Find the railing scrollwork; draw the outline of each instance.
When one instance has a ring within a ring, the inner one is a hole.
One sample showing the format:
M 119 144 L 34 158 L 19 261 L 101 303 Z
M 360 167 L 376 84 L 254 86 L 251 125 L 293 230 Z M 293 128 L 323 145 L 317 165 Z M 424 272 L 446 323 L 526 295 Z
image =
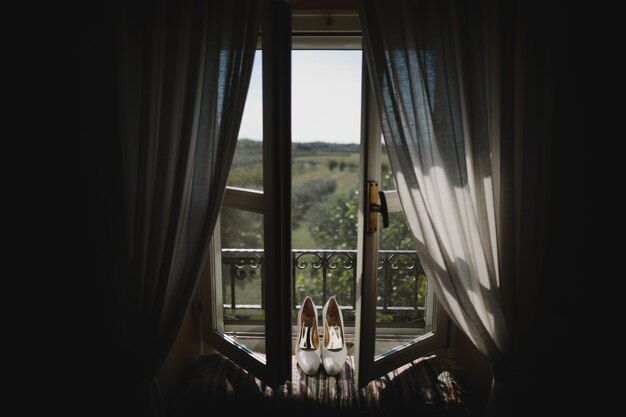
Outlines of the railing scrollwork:
M 320 300 L 325 300 L 337 291 L 341 290 L 342 306 L 349 310 L 355 307 L 357 250 L 292 250 L 292 300 L 294 310 L 299 308 L 298 301 L 306 291 Z M 424 272 L 415 251 L 381 250 L 378 255 L 378 307 L 379 312 L 388 313 L 396 311 L 423 311 L 425 307 L 423 295 L 419 295 L 421 285 L 423 293 L 426 284 Z M 262 285 L 264 265 L 263 249 L 222 249 L 223 287 L 230 289 L 223 294 L 231 296 L 224 300 L 224 308 L 239 309 L 261 309 L 264 305 L 238 302 L 237 292 L 242 290 L 248 281 L 260 278 L 254 285 L 259 285 L 262 292 Z M 405 295 L 398 295 L 398 286 L 402 286 Z

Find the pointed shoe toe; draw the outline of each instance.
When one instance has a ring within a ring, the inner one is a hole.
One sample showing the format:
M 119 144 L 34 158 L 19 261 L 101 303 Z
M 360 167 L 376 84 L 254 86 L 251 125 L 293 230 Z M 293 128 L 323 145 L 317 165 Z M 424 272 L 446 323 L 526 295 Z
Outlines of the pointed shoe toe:
M 310 376 L 313 376 L 317 374 L 320 366 L 321 365 L 320 360 L 319 351 L 301 351 L 296 354 L 296 359 L 300 367 L 304 373 Z

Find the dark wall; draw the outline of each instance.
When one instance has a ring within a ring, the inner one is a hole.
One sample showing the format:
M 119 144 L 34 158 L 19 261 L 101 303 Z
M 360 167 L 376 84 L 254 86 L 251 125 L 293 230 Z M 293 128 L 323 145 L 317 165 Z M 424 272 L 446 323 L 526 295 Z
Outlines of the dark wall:
M 492 374 L 488 361 L 464 334 L 452 324 L 455 327 L 453 341 L 450 351 L 451 356 L 456 360 L 463 370 L 464 382 L 470 398 L 470 406 L 473 416 L 483 416 L 484 412 L 491 388 L 492 378 Z
M 550 218 L 547 236 L 547 250 L 540 290 L 535 338 L 531 344 L 533 362 L 529 363 L 529 379 L 523 397 L 529 400 L 522 402 L 520 415 L 562 415 L 566 409 L 580 411 L 579 407 L 584 397 L 576 395 L 586 384 L 580 376 L 580 363 L 585 354 L 586 327 L 584 318 L 587 314 L 582 299 L 582 290 L 591 291 L 591 277 L 585 274 L 584 246 L 585 242 L 585 208 L 589 190 L 586 185 L 590 169 L 582 160 L 582 140 L 585 116 L 580 98 L 581 81 L 576 74 L 581 63 L 573 59 L 576 45 L 572 5 L 564 7 L 553 6 L 552 14 L 561 18 L 554 23 L 552 35 L 556 37 L 561 46 L 553 57 L 557 63 L 554 84 L 553 145 L 551 151 L 551 168 L 550 177 L 551 203 Z M 581 283 L 583 278 L 587 280 L 586 284 Z
M 582 82 L 576 74 L 579 63 L 573 60 L 571 50 L 575 44 L 568 8 L 554 5 L 554 14 L 561 11 L 566 15 L 559 22 L 554 35 L 562 37 L 564 48 L 559 51 L 555 89 L 554 140 L 551 152 L 552 169 L 549 180 L 552 193 L 546 262 L 544 267 L 535 334 L 528 353 L 534 359 L 529 362 L 528 381 L 520 386 L 520 396 L 527 399 L 518 410 L 520 415 L 561 415 L 564 408 L 574 408 L 580 391 L 585 383 L 578 378 L 572 378 L 586 352 L 583 344 L 585 327 L 578 317 L 585 315 L 580 289 L 591 290 L 588 283 L 583 286 L 584 270 L 584 207 L 586 203 L 588 166 L 582 159 L 582 139 L 585 116 L 578 96 Z M 110 387 L 118 383 L 111 369 L 120 364 L 111 363 L 107 352 L 106 335 L 100 331 L 106 324 L 100 300 L 102 295 L 93 276 L 98 272 L 88 268 L 99 263 L 94 249 L 98 243 L 97 232 L 92 234 L 92 219 L 97 218 L 98 191 L 89 189 L 90 179 L 98 174 L 91 162 L 91 156 L 101 150 L 97 147 L 114 135 L 112 110 L 115 106 L 113 73 L 115 68 L 112 28 L 106 25 L 111 8 L 98 9 L 97 4 L 79 17 L 76 45 L 78 56 L 69 69 L 76 74 L 76 125 L 81 134 L 83 152 L 79 183 L 85 198 L 80 206 L 74 207 L 80 220 L 87 220 L 79 233 L 86 245 L 74 244 L 84 266 L 80 283 L 72 289 L 81 294 L 76 321 L 70 324 L 71 340 L 77 342 L 69 350 L 81 368 L 80 379 L 91 405 L 106 404 Z M 461 335 L 457 340 L 456 354 L 475 382 L 476 389 L 483 393 L 488 369 L 481 363 L 473 346 Z M 98 414 L 96 409 L 86 410 L 87 415 Z M 90 80 L 99 80 L 97 85 L 89 84 Z M 96 223 L 95 231 L 103 226 Z

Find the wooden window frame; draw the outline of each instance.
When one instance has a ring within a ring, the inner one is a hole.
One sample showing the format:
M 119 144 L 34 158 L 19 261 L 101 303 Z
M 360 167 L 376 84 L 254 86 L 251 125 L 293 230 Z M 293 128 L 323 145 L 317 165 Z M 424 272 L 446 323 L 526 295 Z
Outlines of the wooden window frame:
M 266 356 L 255 353 L 225 333 L 223 326 L 223 305 L 214 302 L 213 294 L 222 294 L 221 273 L 221 250 L 218 227 L 210 248 L 211 253 L 201 280 L 197 298 L 202 316 L 202 340 L 271 386 L 276 386 L 291 378 L 292 354 L 291 295 L 291 61 L 292 39 L 300 49 L 354 49 L 362 37 L 353 28 L 356 14 L 343 13 L 340 21 L 349 22 L 350 31 L 342 31 L 340 27 L 329 27 L 325 33 L 308 32 L 301 30 L 292 31 L 290 9 L 281 0 L 266 0 L 263 12 L 263 35 L 261 41 L 263 53 L 263 191 L 227 187 L 223 206 L 264 214 L 264 239 L 265 273 L 264 288 Z M 370 84 L 365 61 L 363 60 L 361 127 L 361 145 L 358 250 L 355 335 L 356 383 L 362 388 L 370 381 L 418 357 L 433 353 L 439 353 L 448 347 L 451 323 L 441 304 L 433 296 L 430 286 L 427 317 L 434 317 L 430 331 L 389 354 L 375 356 L 376 322 L 376 256 L 364 256 L 363 253 L 378 253 L 378 233 L 368 236 L 365 232 L 365 199 L 368 179 L 380 182 L 380 144 L 381 130 L 378 111 Z M 294 16 L 294 22 L 305 21 L 304 27 L 315 27 L 314 22 L 324 17 L 320 14 L 298 11 L 299 16 Z M 389 192 L 390 208 L 395 211 L 400 204 L 396 194 Z

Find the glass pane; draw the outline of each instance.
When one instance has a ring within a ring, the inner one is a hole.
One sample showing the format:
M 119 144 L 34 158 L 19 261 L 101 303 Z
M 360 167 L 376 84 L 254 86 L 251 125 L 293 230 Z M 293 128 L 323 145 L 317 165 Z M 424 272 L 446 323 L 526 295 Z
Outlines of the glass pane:
M 360 128 L 362 52 L 354 50 L 294 50 L 292 56 L 292 234 L 294 283 L 292 316 L 294 326 L 300 304 L 309 295 L 320 311 L 328 299 L 334 295 L 341 307 L 346 326 L 354 326 L 354 318 L 358 206 L 358 179 L 360 151 Z
M 416 252 L 413 238 L 400 207 L 390 207 L 388 228 L 381 228 L 379 234 L 379 243 L 377 289 L 377 305 L 375 355 L 380 355 L 392 350 L 426 333 L 425 321 L 427 280 Z M 381 177 L 382 189 L 386 191 L 395 190 L 395 185 L 386 148 L 383 143 L 381 155 Z
M 294 290 L 295 300 L 295 307 L 291 316 L 295 320 L 302 300 L 307 296 L 311 297 L 313 301 L 320 310 L 330 296 L 334 295 L 343 309 L 343 317 L 346 324 L 352 326 L 355 318 L 354 309 L 355 301 L 356 269 L 356 250 L 343 251 L 335 250 L 293 250 L 295 282 Z
M 220 234 L 222 250 L 222 286 L 224 331 L 229 334 L 255 352 L 264 353 L 265 345 L 263 287 L 264 254 L 263 227 L 263 215 L 238 209 L 223 207 L 220 216 Z
M 386 146 L 383 141 L 381 152 L 381 189 L 386 191 L 389 190 L 395 190 L 396 186 L 392 171 L 388 153 Z M 381 141 L 383 140 L 381 137 Z
M 263 128 L 262 93 L 262 53 L 259 49 L 255 54 L 251 78 L 238 138 L 237 146 L 227 184 L 229 186 L 258 190 L 263 190 L 263 174 L 262 170 L 263 160 L 262 142 Z

